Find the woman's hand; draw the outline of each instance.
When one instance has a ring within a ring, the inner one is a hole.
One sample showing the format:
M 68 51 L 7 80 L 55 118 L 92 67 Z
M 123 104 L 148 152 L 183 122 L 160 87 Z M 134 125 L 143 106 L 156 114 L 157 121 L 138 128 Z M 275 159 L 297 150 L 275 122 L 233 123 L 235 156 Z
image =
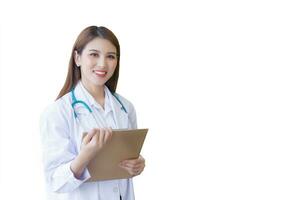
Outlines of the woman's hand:
M 119 166 L 123 168 L 130 174 L 133 176 L 137 176 L 137 175 L 141 174 L 145 167 L 145 160 L 140 154 L 139 158 L 135 159 L 125 160 L 120 163 Z
M 95 156 L 112 137 L 112 129 L 110 128 L 104 128 L 96 129 L 97 128 L 93 129 L 84 137 L 81 145 L 81 149 L 80 154 L 83 154 L 86 158 L 89 161 L 95 157 Z
M 112 129 L 110 128 L 101 128 L 99 129 L 93 129 L 84 137 L 81 145 L 81 149 L 79 154 L 72 162 L 70 168 L 76 178 L 80 178 L 86 166 L 87 166 L 91 159 L 93 159 L 95 156 L 111 138 L 112 136 Z

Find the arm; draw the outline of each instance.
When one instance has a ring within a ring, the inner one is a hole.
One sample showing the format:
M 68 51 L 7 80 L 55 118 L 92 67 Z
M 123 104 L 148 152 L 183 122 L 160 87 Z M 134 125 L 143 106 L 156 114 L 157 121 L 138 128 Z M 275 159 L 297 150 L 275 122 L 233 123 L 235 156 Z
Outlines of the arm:
M 70 131 L 67 113 L 62 109 L 63 105 L 61 105 L 57 102 L 52 105 L 48 107 L 41 117 L 40 122 L 40 130 L 42 142 L 43 154 L 43 159 L 44 171 L 46 178 L 46 182 L 47 186 L 51 191 L 56 192 L 68 192 L 72 191 L 78 187 L 86 180 L 91 176 L 86 169 L 80 178 L 80 179 L 75 177 L 70 169 L 71 162 L 76 157 L 77 153 L 76 146 L 73 141 L 70 137 Z
M 77 151 L 75 143 L 70 136 L 70 127 L 68 119 L 71 119 L 72 115 L 68 115 L 63 109 L 64 105 L 60 106 L 56 103 L 47 109 L 42 115 L 40 123 L 40 129 L 42 142 L 44 171 L 46 176 L 46 180 L 47 186 L 51 191 L 61 193 L 73 191 L 91 177 L 86 167 L 89 161 L 99 149 L 99 143 L 103 143 L 104 137 L 99 137 L 100 133 L 90 134 L 94 137 L 85 137 L 85 141 L 79 153 Z

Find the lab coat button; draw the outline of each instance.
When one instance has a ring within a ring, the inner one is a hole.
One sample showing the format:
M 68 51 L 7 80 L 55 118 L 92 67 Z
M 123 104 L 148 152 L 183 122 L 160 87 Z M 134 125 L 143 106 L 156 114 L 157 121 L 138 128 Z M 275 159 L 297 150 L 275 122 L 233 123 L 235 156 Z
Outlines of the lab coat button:
M 116 187 L 114 187 L 113 190 L 113 192 L 117 193 L 118 192 L 118 188 Z

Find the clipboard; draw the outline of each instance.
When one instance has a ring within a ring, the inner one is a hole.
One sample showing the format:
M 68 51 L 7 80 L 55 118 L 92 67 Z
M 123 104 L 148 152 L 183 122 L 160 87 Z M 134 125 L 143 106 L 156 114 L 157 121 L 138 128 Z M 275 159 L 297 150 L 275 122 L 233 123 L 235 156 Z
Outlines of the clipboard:
M 137 129 L 127 130 L 117 129 L 113 131 L 111 140 L 106 144 L 102 148 L 95 157 L 95 158 L 91 160 L 87 167 L 88 170 L 91 176 L 92 177 L 86 181 L 89 182 L 93 182 L 102 180 L 121 179 L 133 177 L 124 169 L 119 167 L 119 163 L 124 160 L 129 159 L 133 159 L 138 158 L 146 136 L 149 129 Z M 83 136 L 84 137 L 87 133 L 84 133 Z

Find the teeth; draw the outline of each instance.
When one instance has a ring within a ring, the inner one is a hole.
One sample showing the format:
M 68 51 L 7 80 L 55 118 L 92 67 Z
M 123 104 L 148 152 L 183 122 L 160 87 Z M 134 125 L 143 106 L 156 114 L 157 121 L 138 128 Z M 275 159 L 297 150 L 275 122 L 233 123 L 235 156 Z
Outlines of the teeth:
M 106 74 L 106 72 L 96 71 L 94 72 L 97 74 L 102 75 Z

